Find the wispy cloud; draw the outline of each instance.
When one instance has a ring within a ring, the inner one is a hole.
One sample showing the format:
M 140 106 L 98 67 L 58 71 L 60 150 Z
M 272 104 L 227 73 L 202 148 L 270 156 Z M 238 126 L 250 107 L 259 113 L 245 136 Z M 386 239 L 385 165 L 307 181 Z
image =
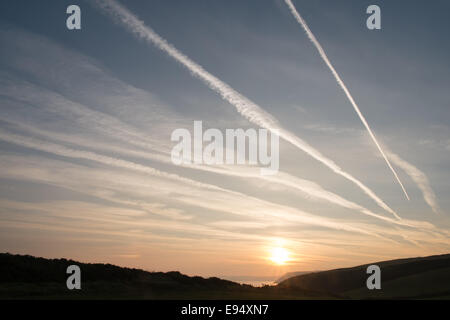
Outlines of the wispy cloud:
M 11 156 L 1 156 L 0 161 L 3 168 L 8 169 L 0 175 L 6 178 L 23 179 L 53 184 L 92 196 L 130 207 L 126 212 L 143 217 L 142 212 L 154 213 L 178 220 L 184 220 L 166 213 L 170 207 L 161 212 L 162 207 L 154 203 L 153 198 L 157 198 L 159 202 L 171 199 L 181 203 L 186 208 L 186 204 L 201 208 L 207 209 L 209 213 L 223 211 L 225 207 L 229 219 L 234 219 L 233 215 L 245 217 L 258 224 L 262 229 L 262 233 L 267 237 L 274 231 L 278 230 L 272 226 L 282 226 L 287 229 L 301 226 L 303 231 L 308 230 L 307 226 L 319 226 L 327 228 L 329 232 L 336 231 L 345 232 L 342 241 L 350 234 L 358 234 L 376 237 L 385 241 L 400 236 L 410 228 L 414 227 L 414 238 L 421 238 L 423 233 L 436 233 L 435 227 L 427 223 L 386 218 L 385 222 L 408 228 L 404 230 L 393 230 L 387 225 L 383 226 L 330 219 L 319 217 L 297 209 L 234 192 L 207 190 L 175 181 L 149 179 L 140 175 L 132 175 L 114 171 L 101 170 L 52 160 L 38 161 L 32 158 L 26 160 Z M 95 210 L 82 210 L 86 216 L 92 215 L 95 220 Z M 305 237 L 303 233 L 297 234 L 292 238 L 301 240 Z M 102 212 L 109 212 L 101 209 L 97 218 L 102 218 Z M 177 197 L 172 199 L 175 185 Z M 222 223 L 212 223 L 212 225 L 221 227 Z M 141 200 L 133 198 L 139 193 Z M 192 223 L 205 223 L 195 219 Z M 109 196 L 108 190 L 114 191 Z M 183 216 L 190 213 L 183 211 Z M 131 194 L 129 190 L 137 190 Z M 240 220 L 233 220 L 238 224 Z M 226 223 L 224 227 L 229 228 Z
M 149 150 L 162 149 L 161 140 L 148 134 L 144 135 L 133 127 L 127 124 L 115 117 L 103 112 L 97 111 L 75 101 L 71 100 L 60 94 L 24 80 L 11 79 L 8 74 L 2 73 L 5 76 L 0 83 L 0 94 L 12 100 L 5 103 L 12 108 L 16 108 L 21 105 L 25 104 L 32 105 L 38 105 L 41 109 L 56 115 L 61 118 L 70 120 L 71 124 L 76 123 L 80 126 L 84 127 L 88 130 L 93 130 L 127 143 Z
M 192 190 L 184 196 L 179 195 L 178 199 L 186 203 L 199 206 L 205 206 L 210 209 L 223 210 L 226 203 L 239 203 L 240 207 L 232 206 L 228 206 L 228 211 L 239 215 L 244 214 L 250 217 L 255 218 L 262 215 L 293 222 L 317 225 L 333 229 L 340 230 L 363 233 L 375 236 L 379 236 L 378 234 L 371 231 L 353 227 L 347 223 L 335 222 L 329 219 L 324 218 L 296 209 L 286 206 L 276 204 L 213 185 L 182 177 L 175 174 L 164 172 L 153 168 L 129 161 L 102 155 L 88 151 L 78 150 L 32 138 L 10 133 L 0 129 L 0 140 L 37 150 L 47 152 L 65 157 L 72 158 L 84 159 L 97 162 L 111 166 L 135 171 L 189 185 L 192 187 L 215 191 L 214 197 L 208 197 L 208 203 L 203 200 L 206 196 L 204 192 L 200 195 L 200 199 L 193 196 Z M 367 210 L 361 209 L 362 212 L 371 216 L 376 217 L 386 222 L 408 227 L 421 228 L 432 230 L 434 226 L 428 223 L 403 219 L 399 220 L 377 215 Z M 218 205 L 214 205 L 215 201 L 219 201 Z M 355 204 L 354 207 L 359 208 Z
M 112 117 L 90 109 L 57 94 L 30 84 L 25 86 L 11 83 L 7 89 L 0 86 L 0 91 L 12 98 L 19 98 L 26 103 L 42 103 L 44 108 L 49 108 L 53 112 L 58 112 L 64 114 L 76 113 L 82 117 L 73 120 L 79 121 L 81 126 L 86 121 L 106 133 L 111 137 L 127 138 L 122 133 L 133 132 L 132 137 L 142 137 L 142 134 L 126 126 L 124 130 L 120 129 L 125 126 L 118 120 Z M 212 166 L 189 164 L 183 164 L 187 168 L 242 178 L 249 178 L 266 181 L 274 184 L 278 184 L 290 189 L 298 190 L 309 198 L 321 200 L 346 208 L 389 222 L 390 220 L 365 208 L 334 193 L 326 190 L 316 183 L 305 179 L 300 179 L 282 171 L 276 176 L 261 176 L 257 168 L 236 166 Z M 30 135 L 39 135 L 48 140 L 58 141 L 95 150 L 111 151 L 120 155 L 137 157 L 170 164 L 170 147 L 162 145 L 154 146 L 147 141 L 145 150 L 136 150 L 128 147 L 118 146 L 109 143 L 99 142 L 95 139 L 88 139 L 75 135 L 45 130 L 4 117 L 3 120 Z M 95 157 L 95 154 L 89 154 L 91 160 L 93 156 L 99 161 L 104 161 L 104 158 Z M 14 86 L 15 91 L 8 88 Z M 112 158 L 106 163 L 111 164 Z M 82 157 L 87 156 L 82 153 Z M 45 150 L 49 150 L 48 146 Z
M 183 164 L 184 167 L 239 178 L 250 178 L 269 182 L 272 184 L 279 184 L 291 190 L 298 190 L 304 194 L 309 198 L 321 200 L 345 208 L 358 211 L 364 214 L 383 221 L 397 223 L 397 221 L 387 218 L 351 201 L 325 189 L 318 184 L 312 181 L 296 177 L 284 172 L 280 172 L 275 176 L 260 176 L 259 169 L 245 166 L 214 166 L 190 164 Z M 31 134 L 37 134 L 43 136 L 47 139 L 58 140 L 62 142 L 74 144 L 92 149 L 100 149 L 113 151 L 122 155 L 134 156 L 164 163 L 171 164 L 168 152 L 166 156 L 145 151 L 139 151 L 132 149 L 121 147 L 117 147 L 85 139 L 53 132 L 50 132 L 29 126 L 25 126 L 19 123 L 14 123 L 17 127 L 23 129 Z M 407 225 L 416 227 L 420 227 L 420 223 L 414 223 L 402 221 L 400 225 Z M 163 155 L 165 151 L 161 151 Z

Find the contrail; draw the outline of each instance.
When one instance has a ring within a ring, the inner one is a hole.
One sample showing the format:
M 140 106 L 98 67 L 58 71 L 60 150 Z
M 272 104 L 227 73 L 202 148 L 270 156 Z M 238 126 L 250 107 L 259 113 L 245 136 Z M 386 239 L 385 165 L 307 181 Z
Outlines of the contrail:
M 422 192 L 425 201 L 431 208 L 435 213 L 440 214 L 440 208 L 437 202 L 436 196 L 425 173 L 410 163 L 404 160 L 397 155 L 391 152 L 387 151 L 387 152 L 393 163 L 405 171 L 417 185 Z
M 318 51 L 321 57 L 331 71 L 352 105 L 368 132 L 373 141 L 400 185 L 407 199 L 410 200 L 405 188 L 381 147 L 376 138 L 369 125 L 349 91 L 337 72 L 331 63 L 326 54 L 324 50 L 308 26 L 306 22 L 300 15 L 293 4 L 291 0 L 285 0 L 285 2 L 289 8 L 294 17 L 297 21 L 304 29 L 307 35 Z
M 336 164 L 331 160 L 327 158 L 314 148 L 294 134 L 280 127 L 277 120 L 259 106 L 204 69 L 203 67 L 193 61 L 169 43 L 141 21 L 130 11 L 114 0 L 92 0 L 96 5 L 109 15 L 117 22 L 136 35 L 140 39 L 147 41 L 166 53 L 190 71 L 192 75 L 201 80 L 211 89 L 218 93 L 224 100 L 228 102 L 236 108 L 238 112 L 251 122 L 272 132 L 278 131 L 279 136 L 305 152 L 328 167 L 333 171 L 354 183 L 359 187 L 382 208 L 394 215 L 398 219 L 402 219 L 372 191 L 361 182 L 348 173 L 344 171 Z

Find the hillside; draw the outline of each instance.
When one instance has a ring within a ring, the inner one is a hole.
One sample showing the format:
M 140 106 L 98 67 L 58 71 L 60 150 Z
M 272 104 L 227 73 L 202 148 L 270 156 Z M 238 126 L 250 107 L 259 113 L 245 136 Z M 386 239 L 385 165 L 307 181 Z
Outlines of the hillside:
M 325 293 L 342 296 L 348 298 L 361 299 L 380 298 L 385 299 L 398 298 L 439 298 L 450 297 L 450 254 L 425 257 L 393 260 L 374 263 L 378 265 L 381 269 L 381 290 L 368 290 L 366 287 L 366 280 L 368 276 L 366 272 L 368 264 L 350 268 L 346 268 L 313 273 L 296 276 L 282 281 L 278 286 L 282 288 L 309 290 L 312 289 Z
M 375 263 L 382 268 L 382 290 L 369 290 L 365 287 L 367 276 L 366 271 L 367 265 L 298 275 L 285 280 L 276 286 L 254 287 L 216 278 L 189 277 L 178 272 L 149 272 L 138 269 L 124 268 L 108 264 L 91 264 L 62 259 L 48 259 L 2 253 L 0 257 L 0 299 L 208 299 L 338 299 L 342 298 L 359 299 L 379 298 L 384 299 L 415 298 L 450 298 L 450 254 L 445 255 L 387 261 Z M 82 290 L 67 290 L 66 285 L 66 267 L 75 263 L 81 268 Z

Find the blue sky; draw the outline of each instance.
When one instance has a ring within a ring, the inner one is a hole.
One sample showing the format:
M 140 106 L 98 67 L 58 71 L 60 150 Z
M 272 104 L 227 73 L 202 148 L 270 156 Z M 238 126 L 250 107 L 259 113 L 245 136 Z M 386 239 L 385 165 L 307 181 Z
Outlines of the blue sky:
M 170 133 L 176 128 L 192 128 L 194 119 L 204 121 L 205 126 L 222 129 L 258 127 L 237 112 L 235 108 L 168 55 L 144 39 L 135 36 L 90 1 L 78 1 L 82 14 L 82 30 L 67 31 L 65 10 L 71 1 L 3 1 L 0 5 L 0 151 L 1 173 L 0 202 L 0 250 L 11 252 L 109 262 L 153 270 L 178 270 L 191 274 L 226 276 L 248 275 L 275 276 L 287 271 L 326 269 L 391 258 L 442 253 L 449 251 L 450 133 L 450 72 L 448 66 L 448 3 L 434 0 L 433 4 L 403 1 L 378 1 L 382 16 L 382 30 L 370 31 L 365 26 L 369 1 L 294 1 L 363 112 L 394 165 L 411 198 L 408 202 L 343 92 L 284 2 L 280 1 L 129 1 L 121 3 L 155 32 L 203 68 L 276 118 L 282 128 L 301 138 L 359 180 L 402 218 L 400 223 L 363 214 L 364 210 L 392 220 L 392 216 L 359 188 L 286 141 L 280 141 L 280 173 L 270 181 L 253 176 L 251 169 L 231 166 L 224 171 L 173 166 L 170 162 Z M 282 246 L 290 252 L 290 262 L 276 267 L 267 258 L 273 248 Z

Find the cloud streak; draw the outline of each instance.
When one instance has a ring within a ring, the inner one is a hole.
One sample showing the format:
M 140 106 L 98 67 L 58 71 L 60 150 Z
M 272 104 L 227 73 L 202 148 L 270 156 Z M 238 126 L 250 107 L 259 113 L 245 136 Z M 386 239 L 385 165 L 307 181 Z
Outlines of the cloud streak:
M 170 180 L 178 184 L 179 193 L 181 189 L 180 183 L 188 185 L 185 195 L 179 194 L 177 199 L 187 204 L 203 207 L 207 209 L 221 211 L 226 204 L 235 203 L 234 207 L 228 204 L 227 212 L 253 218 L 269 217 L 295 223 L 319 226 L 336 230 L 359 233 L 390 240 L 373 231 L 368 228 L 363 228 L 349 224 L 337 222 L 326 218 L 320 217 L 298 209 L 273 203 L 213 185 L 203 183 L 129 161 L 102 155 L 93 152 L 78 150 L 32 138 L 9 133 L 0 129 L 0 140 L 36 150 L 42 151 L 64 157 L 82 159 L 143 173 Z M 434 225 L 424 222 L 392 219 L 388 217 L 378 216 L 378 218 L 388 223 L 392 223 L 400 226 L 417 228 L 430 231 L 434 229 Z M 196 196 L 195 187 L 214 192 L 214 194 L 206 195 L 202 192 Z M 205 197 L 210 200 L 204 202 Z
M 178 207 L 176 203 L 193 205 L 197 208 L 191 212 L 183 210 L 183 215 L 190 214 L 197 215 L 200 207 L 206 210 L 209 216 L 212 212 L 221 212 L 226 206 L 226 212 L 231 215 L 232 220 L 234 215 L 251 218 L 251 221 L 259 221 L 267 227 L 261 230 L 266 235 L 272 232 L 275 221 L 278 225 L 282 224 L 291 228 L 295 226 L 294 230 L 303 229 L 302 234 L 296 231 L 292 234 L 293 238 L 304 237 L 303 231 L 308 230 L 307 225 L 324 227 L 330 229 L 325 233 L 331 236 L 333 230 L 349 232 L 354 235 L 359 234 L 367 235 L 392 242 L 399 237 L 403 237 L 403 232 L 412 232 L 413 229 L 394 230 L 386 225 L 380 226 L 369 224 L 348 222 L 344 223 L 321 217 L 287 206 L 277 204 L 235 192 L 218 192 L 214 190 L 202 190 L 175 180 L 168 180 L 156 181 L 140 174 L 134 175 L 127 173 L 76 165 L 58 160 L 31 157 L 24 159 L 13 156 L 0 156 L 0 162 L 5 171 L 0 174 L 3 178 L 35 181 L 61 187 L 101 199 L 107 200 L 111 203 L 125 205 L 134 212 L 141 211 L 149 212 L 179 220 L 186 220 L 161 211 L 161 206 L 155 206 L 153 198 L 157 197 L 157 201 Z M 406 227 L 413 227 L 415 238 L 421 234 L 437 231 L 429 223 L 403 220 L 399 221 L 386 217 L 384 222 L 391 222 L 396 225 Z M 170 204 L 173 199 L 174 185 L 177 190 L 176 202 Z M 129 190 L 139 190 L 130 194 Z M 274 232 L 282 232 L 280 229 Z M 236 221 L 242 222 L 240 218 Z
M 396 221 L 376 213 L 354 202 L 348 200 L 332 192 L 325 189 L 318 184 L 312 181 L 296 177 L 284 172 L 280 172 L 275 176 L 260 176 L 258 168 L 254 168 L 243 166 L 214 166 L 190 164 L 182 164 L 184 167 L 218 174 L 242 178 L 250 178 L 281 185 L 287 188 L 297 190 L 309 197 L 322 200 L 344 208 L 358 211 L 366 215 L 391 223 L 396 223 Z M 124 155 L 132 155 L 143 159 L 147 159 L 167 164 L 171 164 L 170 157 L 168 153 L 164 156 L 157 154 L 127 148 L 111 146 L 107 144 L 99 143 L 81 138 L 46 131 L 30 126 L 23 125 L 19 123 L 10 122 L 19 128 L 33 134 L 37 134 L 46 138 L 66 143 L 74 144 L 92 149 L 100 149 L 112 151 Z M 4 138 L 11 142 L 23 143 L 23 139 L 19 140 L 15 135 L 12 140 L 10 135 Z M 405 224 L 400 224 L 416 227 L 420 227 L 420 223 L 416 224 L 402 220 Z M 59 155 L 68 154 L 58 149 Z M 95 155 L 93 153 L 88 159 L 92 160 Z M 30 142 L 26 142 L 25 146 L 30 146 Z M 43 150 L 50 150 L 48 146 Z M 0 132 L 0 140 L 2 138 L 1 131 Z M 105 161 L 101 157 L 99 161 Z M 111 164 L 112 160 L 111 161 L 105 164 Z M 162 149 L 160 153 L 165 153 Z M 80 156 L 85 157 L 82 153 Z
M 406 161 L 401 158 L 396 154 L 388 151 L 389 157 L 391 158 L 392 162 L 405 171 L 417 185 L 422 192 L 425 201 L 431 208 L 435 213 L 440 214 L 440 208 L 438 204 L 436 196 L 425 173 L 410 163 Z
M 365 118 L 345 84 L 333 66 L 331 62 L 328 58 L 324 50 L 308 26 L 305 20 L 304 20 L 296 9 L 291 0 L 284 0 L 297 22 L 302 26 L 306 33 L 309 38 L 316 48 L 319 54 L 330 70 L 335 78 L 337 82 L 342 89 L 367 130 L 371 138 L 388 166 L 392 172 L 395 178 L 399 184 L 407 199 L 410 200 L 409 196 L 404 186 L 379 143 Z
M 292 144 L 326 166 L 334 172 L 342 176 L 355 184 L 371 198 L 381 207 L 393 215 L 396 219 L 401 219 L 394 210 L 393 210 L 371 190 L 360 181 L 340 168 L 337 164 L 323 155 L 317 150 L 294 134 L 287 130 L 281 127 L 276 119 L 256 104 L 207 71 L 201 66 L 185 55 L 157 34 L 154 30 L 147 26 L 132 13 L 116 1 L 94 0 L 93 3 L 110 16 L 118 23 L 134 34 L 140 39 L 146 41 L 155 46 L 167 54 L 189 70 L 193 76 L 201 80 L 211 89 L 217 93 L 226 101 L 233 105 L 239 113 L 251 122 L 259 126 L 278 133 L 280 137 Z

